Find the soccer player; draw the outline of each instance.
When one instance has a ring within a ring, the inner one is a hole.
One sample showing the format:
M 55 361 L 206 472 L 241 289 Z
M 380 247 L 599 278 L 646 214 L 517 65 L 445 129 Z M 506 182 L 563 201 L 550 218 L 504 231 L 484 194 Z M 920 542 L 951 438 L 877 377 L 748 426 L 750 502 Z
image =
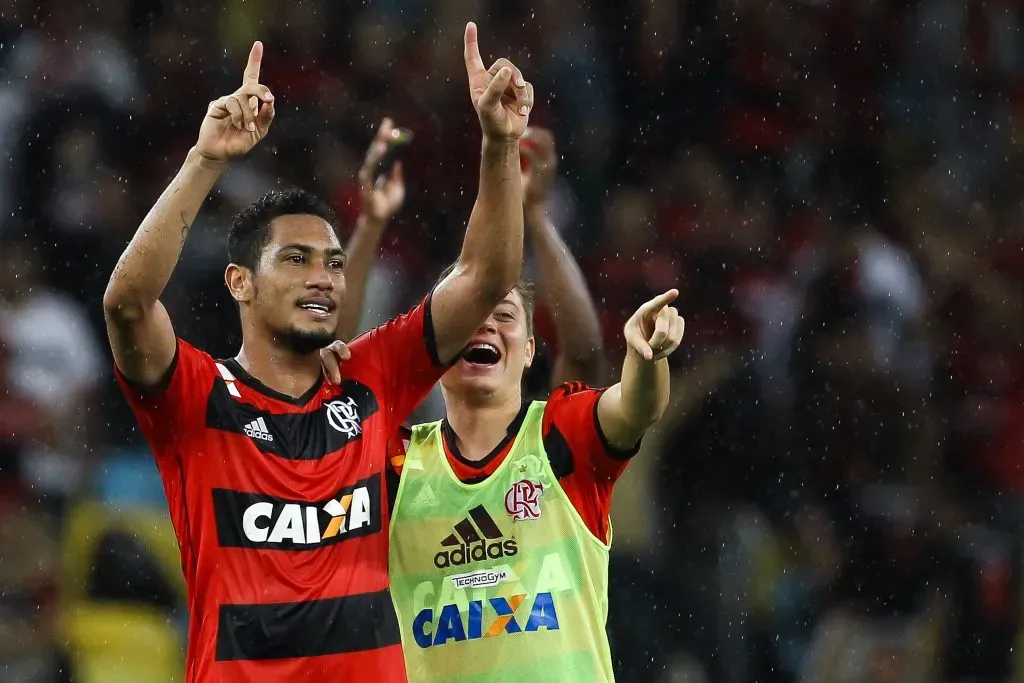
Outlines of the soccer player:
M 546 402 L 523 402 L 520 388 L 523 371 L 533 358 L 530 296 L 517 286 L 478 331 L 459 362 L 440 380 L 447 414 L 444 420 L 414 427 L 404 454 L 398 491 L 391 520 L 391 586 L 401 624 L 409 681 L 551 681 L 587 683 L 613 680 L 606 630 L 611 491 L 647 428 L 660 418 L 669 398 L 668 355 L 681 343 L 684 322 L 669 304 L 678 294 L 673 289 L 642 305 L 624 326 L 627 351 L 619 383 L 603 391 L 572 382 L 553 391 Z
M 184 239 L 205 197 L 232 160 L 245 154 L 267 135 L 274 116 L 274 96 L 259 80 L 263 46 L 255 42 L 239 90 L 210 103 L 197 140 L 179 172 L 141 224 L 114 271 L 104 297 L 104 309 L 118 377 L 158 462 L 181 552 L 190 610 L 186 679 L 189 683 L 239 681 L 406 680 L 387 571 L 388 515 L 382 482 L 388 440 L 517 280 L 522 256 L 522 204 L 518 143 L 533 103 L 532 87 L 510 61 L 501 58 L 486 70 L 480 57 L 475 24 L 466 27 L 464 47 L 471 98 L 483 132 L 478 194 L 456 269 L 416 307 L 341 349 L 347 360 L 341 386 L 324 383 L 318 350 L 335 337 L 344 286 L 345 256 L 325 208 L 303 191 L 268 194 L 241 212 L 229 232 L 226 283 L 239 308 L 244 341 L 235 359 L 219 361 L 177 338 L 159 298 L 177 262 Z
M 660 418 L 670 396 L 667 357 L 680 345 L 684 322 L 670 305 L 679 292 L 671 290 L 642 305 L 624 326 L 627 351 L 619 383 L 607 389 L 591 389 L 579 383 L 566 384 L 552 392 L 547 401 L 523 402 L 521 376 L 534 357 L 531 290 L 520 283 L 496 308 L 441 383 L 447 418 L 417 427 L 392 449 L 392 463 L 402 469 L 391 521 L 391 585 L 400 621 L 410 681 L 507 682 L 529 681 L 592 682 L 613 680 L 606 630 L 611 492 L 647 428 Z M 336 359 L 328 350 L 323 354 L 329 377 L 337 374 Z
M 595 307 L 579 267 L 547 212 L 549 196 L 557 175 L 557 158 L 553 136 L 548 129 L 529 127 L 520 139 L 520 152 L 524 160 L 522 177 L 526 236 L 537 261 L 540 291 L 551 314 L 560 345 L 542 396 L 550 390 L 570 380 L 597 386 L 605 381 L 606 371 L 600 324 Z M 359 174 L 362 191 L 362 211 L 345 250 L 353 264 L 347 271 L 347 296 L 340 309 L 339 339 L 353 339 L 363 312 L 366 284 L 386 226 L 401 207 L 406 193 L 401 168 L 398 164 L 381 182 L 375 182 L 376 170 L 393 139 L 394 122 L 385 117 L 369 147 Z

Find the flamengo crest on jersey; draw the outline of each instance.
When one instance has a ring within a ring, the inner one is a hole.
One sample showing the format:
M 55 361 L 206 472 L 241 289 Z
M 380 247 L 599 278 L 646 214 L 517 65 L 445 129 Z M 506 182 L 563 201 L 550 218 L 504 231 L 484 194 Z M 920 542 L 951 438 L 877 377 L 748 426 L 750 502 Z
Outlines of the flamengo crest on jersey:
M 540 497 L 544 490 L 543 483 L 527 479 L 522 479 L 511 486 L 505 495 L 505 510 L 514 519 L 518 521 L 539 519 L 541 514 Z
M 350 397 L 343 400 L 336 400 L 328 402 L 325 406 L 328 424 L 334 429 L 350 437 L 355 437 L 361 434 L 362 430 L 357 403 Z

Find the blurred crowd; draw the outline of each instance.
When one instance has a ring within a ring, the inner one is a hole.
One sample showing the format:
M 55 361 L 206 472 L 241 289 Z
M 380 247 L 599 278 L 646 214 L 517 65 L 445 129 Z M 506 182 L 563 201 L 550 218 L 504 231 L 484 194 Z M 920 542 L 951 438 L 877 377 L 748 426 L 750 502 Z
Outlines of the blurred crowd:
M 456 253 L 477 187 L 478 129 L 466 92 L 459 42 L 466 19 L 478 21 L 485 61 L 508 54 L 535 85 L 538 103 L 531 122 L 554 130 L 563 174 L 550 210 L 579 258 L 597 303 L 611 364 L 622 358 L 621 326 L 640 301 L 678 285 L 688 330 L 674 367 L 672 408 L 616 490 L 609 631 L 620 681 L 905 683 L 1021 681 L 1021 541 L 1024 530 L 1024 209 L 1019 186 L 1024 165 L 1024 6 L 1012 0 L 589 0 L 397 0 L 194 3 L 170 0 L 6 0 L 0 14 L 0 635 L 0 681 L 112 681 L 103 664 L 134 653 L 147 680 L 180 680 L 184 596 L 158 478 L 112 377 L 99 301 L 115 260 L 193 142 L 208 101 L 232 90 L 253 38 L 266 43 L 262 79 L 276 95 L 278 116 L 267 142 L 229 172 L 198 218 L 165 301 L 180 335 L 221 358 L 233 355 L 240 340 L 233 304 L 222 284 L 225 229 L 235 211 L 271 187 L 301 185 L 331 200 L 346 235 L 360 211 L 356 171 L 378 121 L 386 114 L 417 136 L 404 159 L 408 200 L 388 231 L 372 280 L 364 329 L 413 304 Z M 549 356 L 559 344 L 542 309 L 538 328 Z

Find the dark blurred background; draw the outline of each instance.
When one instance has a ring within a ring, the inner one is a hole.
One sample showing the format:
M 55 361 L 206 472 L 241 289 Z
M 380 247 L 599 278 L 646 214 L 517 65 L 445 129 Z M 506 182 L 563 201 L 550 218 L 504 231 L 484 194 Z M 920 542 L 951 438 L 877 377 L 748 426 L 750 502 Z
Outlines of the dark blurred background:
M 387 234 L 371 288 L 367 326 L 413 304 L 456 253 L 476 189 L 480 131 L 467 96 L 460 44 L 465 20 L 478 21 L 485 61 L 509 55 L 535 85 L 539 100 L 530 122 L 555 130 L 563 179 L 551 209 L 582 264 L 600 310 L 611 362 L 622 358 L 621 325 L 641 301 L 678 285 L 688 333 L 674 363 L 673 405 L 616 491 L 610 627 L 618 680 L 666 682 L 997 682 L 1020 680 L 1021 535 L 1024 530 L 1024 207 L 1020 191 L 1024 154 L 1024 4 L 1015 0 L 448 0 L 228 0 L 217 3 L 166 0 L 4 1 L 0 8 L 0 681 L 181 682 L 186 598 L 156 468 L 112 379 L 99 302 L 115 260 L 193 142 L 208 101 L 235 89 L 252 39 L 266 43 L 262 79 L 276 94 L 278 115 L 269 138 L 224 178 L 198 219 L 165 300 L 180 335 L 220 357 L 234 355 L 239 339 L 235 309 L 222 284 L 225 231 L 232 213 L 268 189 L 297 183 L 331 200 L 347 235 L 359 212 L 357 166 L 382 115 L 417 135 L 405 161 L 409 199 Z M 538 328 L 556 345 L 542 309 Z

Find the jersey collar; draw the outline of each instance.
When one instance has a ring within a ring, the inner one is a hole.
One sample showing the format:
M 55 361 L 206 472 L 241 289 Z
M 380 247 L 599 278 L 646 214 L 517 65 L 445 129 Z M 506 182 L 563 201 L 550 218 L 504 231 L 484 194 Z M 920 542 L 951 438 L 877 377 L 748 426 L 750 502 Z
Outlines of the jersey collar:
M 270 398 L 296 406 L 304 406 L 317 394 L 324 382 L 323 376 L 309 389 L 299 397 L 293 397 L 273 389 L 269 387 L 245 371 L 235 359 L 220 361 L 228 368 L 237 379 L 252 389 Z
M 458 437 L 446 417 L 442 421 L 442 432 L 446 447 L 455 459 L 469 467 L 482 470 L 487 467 L 489 463 L 499 456 L 519 432 L 528 410 L 530 403 L 524 401 L 519 412 L 509 425 L 505 436 L 492 451 L 479 461 L 473 461 L 464 457 L 458 449 Z

